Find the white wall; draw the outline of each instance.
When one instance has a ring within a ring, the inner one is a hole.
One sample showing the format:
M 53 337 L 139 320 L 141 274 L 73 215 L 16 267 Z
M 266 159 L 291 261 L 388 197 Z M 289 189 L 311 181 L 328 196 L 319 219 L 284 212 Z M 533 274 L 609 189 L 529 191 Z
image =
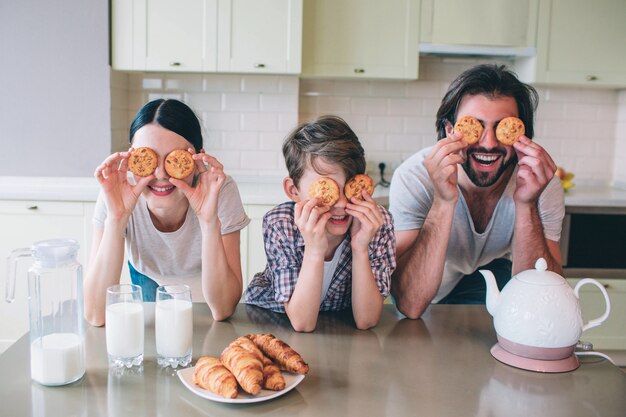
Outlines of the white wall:
M 626 90 L 621 90 L 618 95 L 618 100 L 619 104 L 616 131 L 615 163 L 614 166 L 613 178 L 616 183 L 620 183 L 624 187 L 626 187 Z
M 0 175 L 15 176 L 92 176 L 95 167 L 110 151 L 110 93 L 108 55 L 108 2 L 100 0 L 1 0 L 0 5 L 0 140 L 2 147 L 0 154 Z

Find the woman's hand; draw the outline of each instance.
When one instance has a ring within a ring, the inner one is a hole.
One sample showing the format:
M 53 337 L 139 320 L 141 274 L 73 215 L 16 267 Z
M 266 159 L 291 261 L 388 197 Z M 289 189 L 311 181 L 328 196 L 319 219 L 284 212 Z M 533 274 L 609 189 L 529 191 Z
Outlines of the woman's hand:
M 328 248 L 328 240 L 326 236 L 326 225 L 331 216 L 329 207 L 321 206 L 317 206 L 317 199 L 299 201 L 295 204 L 294 211 L 294 220 L 304 239 L 307 252 L 323 258 Z
M 369 244 L 377 232 L 384 223 L 384 219 L 376 203 L 367 192 L 362 191 L 363 201 L 354 196 L 346 207 L 346 212 L 350 215 L 354 217 L 351 227 L 351 245 L 353 250 L 363 250 L 367 251 Z
M 209 223 L 218 221 L 217 209 L 218 197 L 221 188 L 225 181 L 225 175 L 223 171 L 223 165 L 215 158 L 202 152 L 196 155 L 191 147 L 188 151 L 192 154 L 199 174 L 196 185 L 193 187 L 182 180 L 171 178 L 168 180 L 183 192 L 188 200 L 190 205 L 200 220 Z
M 107 210 L 107 217 L 114 220 L 119 219 L 128 218 L 132 212 L 140 195 L 154 176 L 140 177 L 136 185 L 133 185 L 128 182 L 128 159 L 133 149 L 131 148 L 126 152 L 118 152 L 113 154 L 106 158 L 102 164 L 96 168 L 94 175 L 100 184 L 106 198 Z

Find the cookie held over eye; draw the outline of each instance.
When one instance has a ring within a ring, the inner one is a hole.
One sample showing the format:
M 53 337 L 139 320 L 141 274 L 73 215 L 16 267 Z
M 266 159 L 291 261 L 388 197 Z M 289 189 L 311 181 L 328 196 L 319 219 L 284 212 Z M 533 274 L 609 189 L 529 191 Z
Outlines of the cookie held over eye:
M 151 148 L 145 147 L 141 147 L 139 148 L 133 149 L 128 159 L 128 169 L 134 174 L 141 177 L 145 177 L 151 175 L 156 169 L 158 161 L 158 156 Z
M 515 117 L 508 117 L 501 120 L 498 124 L 496 131 L 496 137 L 498 141 L 505 145 L 512 145 L 519 140 L 519 137 L 525 134 L 525 127 L 523 122 L 519 118 Z
M 479 120 L 471 116 L 463 116 L 457 120 L 454 126 L 454 132 L 461 132 L 466 143 L 470 144 L 474 144 L 478 142 L 482 135 L 484 129 L 482 125 Z
M 310 199 L 317 198 L 321 206 L 332 206 L 339 200 L 339 186 L 333 179 L 326 177 L 319 178 L 310 185 L 308 191 L 308 195 Z
M 370 176 L 363 174 L 357 174 L 347 182 L 344 188 L 344 193 L 347 199 L 351 200 L 353 196 L 360 200 L 364 200 L 362 195 L 362 191 L 366 191 L 370 196 L 374 193 L 374 182 Z
M 184 179 L 193 173 L 195 164 L 191 154 L 185 150 L 177 149 L 168 154 L 165 160 L 165 169 L 170 177 L 178 179 Z

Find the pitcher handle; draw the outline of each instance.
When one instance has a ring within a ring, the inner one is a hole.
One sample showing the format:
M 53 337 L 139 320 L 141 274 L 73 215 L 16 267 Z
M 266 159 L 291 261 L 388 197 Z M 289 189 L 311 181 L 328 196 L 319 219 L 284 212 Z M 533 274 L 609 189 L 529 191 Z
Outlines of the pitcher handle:
M 606 290 L 602 284 L 596 280 L 591 278 L 584 278 L 578 282 L 574 289 L 575 294 L 578 299 L 579 297 L 579 290 L 583 285 L 588 284 L 592 284 L 599 288 L 605 299 L 605 303 L 606 307 L 604 314 L 596 319 L 590 320 L 585 324 L 583 325 L 582 330 L 583 331 L 596 327 L 600 325 L 608 318 L 610 311 L 611 307 L 610 300 L 608 294 Z
M 6 279 L 5 294 L 6 302 L 11 303 L 15 300 L 15 288 L 16 278 L 17 262 L 19 258 L 27 257 L 31 256 L 32 252 L 31 248 L 22 248 L 13 250 L 7 259 L 7 274 Z

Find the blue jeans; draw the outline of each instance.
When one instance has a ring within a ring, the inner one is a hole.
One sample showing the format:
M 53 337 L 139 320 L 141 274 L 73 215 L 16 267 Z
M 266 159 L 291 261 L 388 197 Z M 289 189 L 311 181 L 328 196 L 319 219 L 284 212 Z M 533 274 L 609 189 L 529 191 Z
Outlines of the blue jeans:
M 159 285 L 153 280 L 137 271 L 131 264 L 132 263 L 128 262 L 129 270 L 130 270 L 131 282 L 136 285 L 138 285 L 142 288 L 143 302 L 152 302 L 156 301 L 156 290 Z
M 495 275 L 498 288 L 501 290 L 511 278 L 512 266 L 511 261 L 504 259 L 496 259 L 488 264 L 479 268 L 471 274 L 464 276 L 448 295 L 447 295 L 437 304 L 485 304 L 486 292 L 486 285 L 483 276 L 477 270 L 484 269 L 490 270 Z

